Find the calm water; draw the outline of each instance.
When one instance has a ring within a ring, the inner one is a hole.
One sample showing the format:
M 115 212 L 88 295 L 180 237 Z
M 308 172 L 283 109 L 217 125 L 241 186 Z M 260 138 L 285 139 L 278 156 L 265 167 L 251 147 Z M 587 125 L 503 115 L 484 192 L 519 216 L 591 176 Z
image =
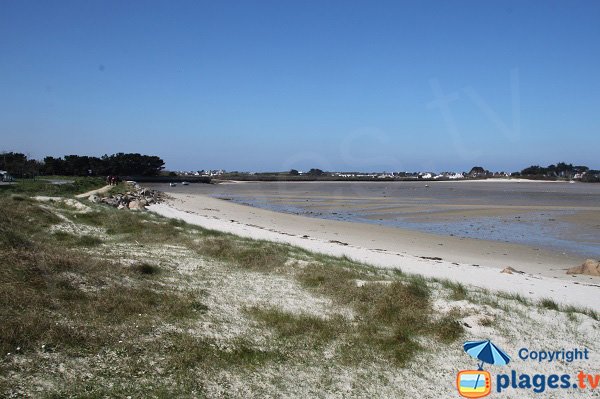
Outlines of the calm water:
M 391 227 L 406 228 L 439 234 L 519 243 L 540 247 L 545 247 L 589 257 L 600 258 L 600 184 L 567 183 L 503 182 L 324 182 L 280 182 L 205 185 L 201 184 L 171 187 L 166 184 L 152 187 L 166 192 L 183 193 L 199 193 L 261 208 L 313 217 L 383 225 Z

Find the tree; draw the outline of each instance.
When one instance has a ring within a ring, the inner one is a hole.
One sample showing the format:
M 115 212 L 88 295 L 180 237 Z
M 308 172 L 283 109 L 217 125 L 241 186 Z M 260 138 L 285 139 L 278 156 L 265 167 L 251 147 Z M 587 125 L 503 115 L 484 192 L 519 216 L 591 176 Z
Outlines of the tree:
M 65 171 L 67 175 L 84 176 L 89 175 L 88 171 L 91 169 L 90 164 L 90 157 L 86 156 L 72 155 L 68 155 L 64 157 Z
M 313 168 L 311 168 L 307 174 L 313 176 L 321 176 L 325 174 L 321 169 Z
M 478 166 L 474 166 L 469 173 L 469 176 L 474 177 L 479 177 L 486 176 L 488 172 L 488 171 L 484 169 L 485 168 Z
M 589 167 L 585 174 L 581 179 L 582 182 L 599 183 L 600 183 L 600 170 L 589 170 Z
M 0 170 L 5 170 L 11 175 L 18 177 L 23 177 L 27 175 L 31 168 L 32 164 L 28 160 L 26 155 L 22 153 L 8 152 L 3 152 L 0 156 Z
M 63 158 L 55 158 L 51 156 L 46 156 L 43 161 L 42 172 L 47 175 L 65 175 L 65 166 Z
M 122 175 L 131 175 L 154 176 L 159 175 L 161 170 L 164 169 L 164 161 L 157 156 L 152 156 L 142 155 L 138 153 L 131 153 L 127 154 L 123 153 L 117 153 L 107 158 L 109 174 Z
M 164 169 L 164 161 L 157 156 L 152 156 L 137 154 L 118 153 L 109 156 L 105 155 L 100 158 L 90 156 L 68 155 L 63 158 L 45 157 L 43 164 L 38 165 L 38 170 L 42 171 L 46 174 L 54 174 L 84 176 L 90 175 L 97 176 L 115 175 L 150 176 L 159 175 L 161 170 Z
M 539 166 L 540 165 L 533 165 L 529 167 L 522 170 L 521 173 L 523 175 L 545 175 L 547 171 L 547 169 Z
M 297 176 L 299 175 L 299 171 L 295 169 L 291 169 L 289 173 L 289 174 L 293 176 Z

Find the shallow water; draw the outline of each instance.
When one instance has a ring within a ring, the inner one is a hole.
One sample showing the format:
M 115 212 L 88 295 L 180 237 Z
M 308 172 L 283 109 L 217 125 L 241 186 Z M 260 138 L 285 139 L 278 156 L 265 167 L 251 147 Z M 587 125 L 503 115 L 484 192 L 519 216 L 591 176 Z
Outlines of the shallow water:
M 152 187 L 166 192 L 199 193 L 261 208 L 319 218 L 374 224 L 415 230 L 438 234 L 518 243 L 536 247 L 543 247 L 587 257 L 600 257 L 600 184 L 528 182 L 354 182 L 252 182 L 248 183 L 179 186 L 157 185 Z

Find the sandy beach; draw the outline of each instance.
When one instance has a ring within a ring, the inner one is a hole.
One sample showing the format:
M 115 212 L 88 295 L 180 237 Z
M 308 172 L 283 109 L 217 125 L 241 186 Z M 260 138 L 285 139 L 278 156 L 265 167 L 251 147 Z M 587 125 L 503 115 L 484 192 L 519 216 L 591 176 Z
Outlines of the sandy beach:
M 516 244 L 429 234 L 421 232 L 368 224 L 319 219 L 255 208 L 199 194 L 170 193 L 171 199 L 163 204 L 153 205 L 148 209 L 164 216 L 181 219 L 203 227 L 247 237 L 291 244 L 311 251 L 349 258 L 379 267 L 398 268 L 405 272 L 420 274 L 427 277 L 444 278 L 483 288 L 517 293 L 531 299 L 551 298 L 561 303 L 600 309 L 600 279 L 595 277 L 566 275 L 566 269 L 581 264 L 583 258 L 555 251 Z M 508 266 L 524 273 L 505 274 L 500 271 Z

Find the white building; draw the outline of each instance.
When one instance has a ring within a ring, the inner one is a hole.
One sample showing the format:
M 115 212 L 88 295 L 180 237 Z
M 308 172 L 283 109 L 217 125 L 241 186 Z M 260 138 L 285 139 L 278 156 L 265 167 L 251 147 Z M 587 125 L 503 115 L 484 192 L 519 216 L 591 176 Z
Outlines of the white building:
M 4 171 L 0 170 L 0 181 L 4 182 L 8 181 L 12 181 L 12 177 L 9 175 L 7 171 Z

